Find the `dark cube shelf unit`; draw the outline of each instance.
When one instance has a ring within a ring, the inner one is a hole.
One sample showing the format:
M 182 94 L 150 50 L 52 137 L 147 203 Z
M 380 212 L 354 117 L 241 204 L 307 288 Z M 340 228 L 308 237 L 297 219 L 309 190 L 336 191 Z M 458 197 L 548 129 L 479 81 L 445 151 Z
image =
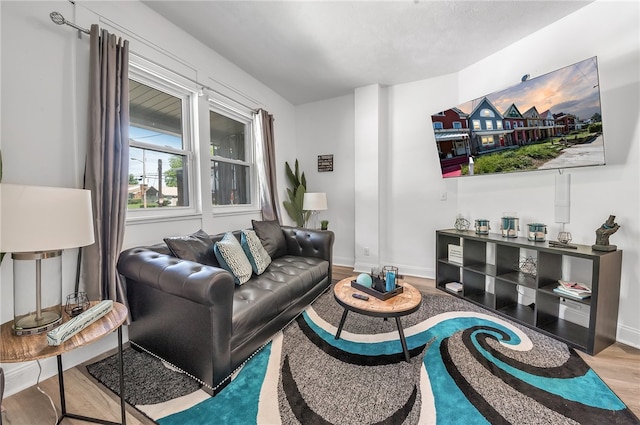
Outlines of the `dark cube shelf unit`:
M 505 238 L 498 234 L 479 235 L 472 231 L 460 231 L 452 229 L 436 231 L 436 287 L 448 293 L 462 298 L 566 343 L 593 356 L 615 341 L 617 328 L 622 252 L 618 250 L 609 252 L 593 251 L 590 246 L 577 245 L 577 249 L 550 247 L 547 242 L 534 242 L 524 238 Z M 580 261 L 580 276 L 588 275 L 592 292 L 591 297 L 583 300 L 562 296 L 552 290 L 558 286 L 558 279 L 571 280 L 571 267 L 564 271 L 564 264 L 573 261 Z M 560 318 L 560 306 L 566 299 L 578 303 L 588 311 L 588 326 Z M 449 261 L 449 245 L 463 246 L 462 264 Z M 536 264 L 534 273 L 523 273 L 520 264 L 522 259 L 531 256 Z M 459 282 L 463 284 L 462 292 L 449 292 L 444 285 L 450 282 Z M 527 305 L 522 304 L 522 288 L 528 288 L 527 295 L 535 300 Z

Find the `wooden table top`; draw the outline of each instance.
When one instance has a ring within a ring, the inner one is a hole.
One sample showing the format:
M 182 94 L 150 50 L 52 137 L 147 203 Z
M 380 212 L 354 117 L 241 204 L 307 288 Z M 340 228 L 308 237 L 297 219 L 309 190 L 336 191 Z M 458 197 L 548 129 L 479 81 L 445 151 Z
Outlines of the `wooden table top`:
M 12 331 L 13 321 L 2 324 L 0 331 L 0 363 L 11 363 L 37 360 L 59 355 L 96 341 L 117 329 L 125 322 L 128 312 L 127 308 L 121 303 L 114 302 L 112 310 L 108 313 L 58 346 L 51 346 L 47 344 L 46 332 L 34 335 L 20 336 L 14 335 Z M 71 318 L 63 311 L 63 323 Z M 92 307 L 99 302 L 91 302 Z
M 403 287 L 403 292 L 385 301 L 376 298 L 352 287 L 351 283 L 356 277 L 352 277 L 341 280 L 334 286 L 334 295 L 337 301 L 346 308 L 356 311 L 363 314 L 368 314 L 378 316 L 386 316 L 391 317 L 409 314 L 417 310 L 421 303 L 422 299 L 422 294 L 413 286 L 403 281 L 399 280 L 397 284 Z M 361 300 L 353 297 L 354 292 L 369 296 L 368 300 Z

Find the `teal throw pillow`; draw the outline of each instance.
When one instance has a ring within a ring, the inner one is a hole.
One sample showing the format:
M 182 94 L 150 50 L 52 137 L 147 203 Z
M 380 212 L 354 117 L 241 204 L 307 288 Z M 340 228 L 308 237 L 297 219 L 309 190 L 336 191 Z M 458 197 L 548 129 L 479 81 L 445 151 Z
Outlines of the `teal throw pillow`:
M 262 244 L 254 230 L 242 230 L 241 235 L 241 245 L 252 267 L 253 271 L 256 275 L 262 274 L 271 262 L 271 258 Z
M 236 285 L 241 285 L 245 283 L 251 278 L 252 272 L 252 267 L 243 250 L 239 242 L 231 232 L 227 232 L 222 239 L 214 244 L 214 252 L 218 261 L 223 268 L 233 274 Z

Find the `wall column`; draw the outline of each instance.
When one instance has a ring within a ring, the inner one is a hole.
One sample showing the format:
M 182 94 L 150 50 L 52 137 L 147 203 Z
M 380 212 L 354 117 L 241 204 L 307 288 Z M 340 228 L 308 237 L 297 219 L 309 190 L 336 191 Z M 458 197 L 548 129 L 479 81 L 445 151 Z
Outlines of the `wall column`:
M 380 159 L 384 157 L 386 136 L 386 105 L 382 88 L 376 84 L 355 89 L 354 116 L 354 142 L 355 150 L 354 154 L 355 210 L 355 255 L 354 270 L 361 272 L 369 272 L 372 266 L 380 266 L 381 250 L 381 209 L 382 201 L 381 197 L 384 171 Z

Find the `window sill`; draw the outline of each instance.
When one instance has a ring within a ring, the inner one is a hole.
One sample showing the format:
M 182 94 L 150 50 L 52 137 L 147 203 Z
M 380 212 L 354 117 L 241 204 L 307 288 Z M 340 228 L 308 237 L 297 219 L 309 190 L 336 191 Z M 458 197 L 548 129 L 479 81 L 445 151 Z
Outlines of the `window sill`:
M 134 225 L 166 222 L 181 221 L 193 219 L 201 219 L 202 215 L 201 213 L 187 212 L 168 215 L 141 215 L 134 217 L 127 217 L 125 225 Z
M 224 217 L 233 216 L 248 215 L 252 215 L 261 214 L 261 209 L 254 207 L 243 208 L 231 207 L 232 208 L 227 207 L 213 207 L 212 217 Z

